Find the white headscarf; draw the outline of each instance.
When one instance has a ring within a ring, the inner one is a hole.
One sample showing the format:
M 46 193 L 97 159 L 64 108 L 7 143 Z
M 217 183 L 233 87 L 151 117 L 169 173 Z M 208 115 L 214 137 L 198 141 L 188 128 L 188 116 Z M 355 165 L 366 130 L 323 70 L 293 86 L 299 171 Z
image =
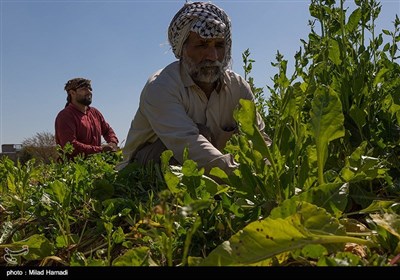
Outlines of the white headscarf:
M 206 39 L 215 38 L 224 38 L 226 42 L 224 64 L 227 65 L 231 59 L 231 31 L 230 33 L 231 25 L 230 20 L 224 11 L 210 2 L 196 2 L 192 3 L 190 2 L 184 4 L 184 6 L 179 10 L 170 23 L 168 30 L 168 39 L 176 58 L 180 59 L 182 54 L 182 48 L 184 43 L 188 36 L 190 31 L 197 33 L 201 37 Z

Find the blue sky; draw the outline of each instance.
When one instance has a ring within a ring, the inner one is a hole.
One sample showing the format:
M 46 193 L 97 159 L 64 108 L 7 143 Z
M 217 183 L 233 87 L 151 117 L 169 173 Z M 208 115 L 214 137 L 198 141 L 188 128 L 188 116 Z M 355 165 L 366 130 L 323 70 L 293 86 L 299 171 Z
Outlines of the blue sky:
M 0 144 L 17 144 L 39 132 L 47 132 L 54 133 L 54 120 L 58 112 L 65 106 L 66 94 L 63 88 L 67 80 L 74 77 L 85 77 L 92 80 L 93 94 L 93 106 L 99 109 L 115 131 L 122 145 L 126 137 L 132 119 L 136 111 L 140 93 L 149 75 L 175 60 L 174 56 L 167 41 L 167 28 L 173 16 L 184 4 L 185 0 L 140 1 L 132 0 L 119 1 L 29 0 L 0 0 Z M 271 78 L 276 72 L 271 65 L 278 50 L 292 65 L 294 55 L 302 46 L 300 39 L 307 39 L 309 32 L 308 22 L 311 18 L 308 9 L 310 0 L 273 0 L 246 0 L 211 1 L 226 11 L 232 22 L 232 45 L 233 70 L 243 75 L 242 53 L 249 48 L 252 57 L 255 61 L 251 75 L 258 87 L 264 87 L 267 94 L 266 85 L 272 85 Z M 378 20 L 376 30 L 380 33 L 382 29 L 393 30 L 393 22 L 396 14 L 400 15 L 400 0 L 381 1 L 382 10 Z M 345 6 L 349 5 L 354 1 L 346 1 Z

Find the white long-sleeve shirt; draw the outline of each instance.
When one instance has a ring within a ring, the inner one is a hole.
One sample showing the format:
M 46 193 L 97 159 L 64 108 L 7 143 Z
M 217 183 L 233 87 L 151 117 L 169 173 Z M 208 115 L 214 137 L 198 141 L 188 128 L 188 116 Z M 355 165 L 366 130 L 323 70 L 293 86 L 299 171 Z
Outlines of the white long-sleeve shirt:
M 123 162 L 116 168 L 121 169 L 127 165 L 141 147 L 148 143 L 154 143 L 159 137 L 168 150 L 172 150 L 174 158 L 179 162 L 183 162 L 183 149 L 188 146 L 189 158 L 197 162 L 199 167 L 204 167 L 209 170 L 216 165 L 227 173 L 237 166 L 231 154 L 223 154 L 222 151 L 237 125 L 233 117 L 234 109 L 238 108 L 240 99 L 255 100 L 250 87 L 242 77 L 230 70 L 225 71 L 218 89 L 213 91 L 208 99 L 203 91 L 196 85 L 179 61 L 175 61 L 165 68 L 158 71 L 150 77 L 142 91 L 139 106 L 128 133 L 125 145 L 123 149 Z M 199 133 L 197 123 L 205 125 L 210 129 L 215 146 Z M 260 116 L 257 117 L 260 132 L 264 130 L 264 124 Z

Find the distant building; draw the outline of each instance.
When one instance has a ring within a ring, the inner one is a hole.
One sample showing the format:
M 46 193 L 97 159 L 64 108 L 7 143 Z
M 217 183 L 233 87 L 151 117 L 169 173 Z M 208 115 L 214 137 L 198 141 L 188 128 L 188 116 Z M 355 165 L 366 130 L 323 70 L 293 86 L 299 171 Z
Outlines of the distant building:
M 22 144 L 2 144 L 2 151 L 0 154 L 0 159 L 5 156 L 9 158 L 15 162 L 16 163 L 20 155 L 20 153 L 22 149 Z

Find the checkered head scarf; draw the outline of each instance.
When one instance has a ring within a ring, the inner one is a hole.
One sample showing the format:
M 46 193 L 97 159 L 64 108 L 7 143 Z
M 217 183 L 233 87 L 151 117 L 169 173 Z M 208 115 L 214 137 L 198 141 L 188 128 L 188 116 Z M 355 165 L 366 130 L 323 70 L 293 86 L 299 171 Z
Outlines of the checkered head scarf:
M 190 31 L 197 33 L 200 36 L 205 39 L 218 38 L 225 38 L 225 42 L 226 44 L 224 64 L 227 65 L 231 59 L 231 25 L 230 20 L 224 11 L 210 2 L 188 2 L 179 10 L 170 23 L 168 30 L 168 39 L 176 58 L 181 59 L 183 45 L 188 36 Z
M 86 87 L 91 87 L 91 80 L 90 80 L 83 78 L 74 78 L 70 80 L 65 84 L 64 90 L 68 92 L 70 90 L 75 90 L 79 88 Z
M 90 80 L 83 78 L 72 78 L 74 79 L 70 79 L 65 85 L 64 89 L 67 93 L 67 102 L 65 106 L 66 107 L 68 106 L 71 101 L 71 96 L 69 92 L 71 90 L 76 90 L 83 87 L 87 87 L 91 88 L 91 80 Z

